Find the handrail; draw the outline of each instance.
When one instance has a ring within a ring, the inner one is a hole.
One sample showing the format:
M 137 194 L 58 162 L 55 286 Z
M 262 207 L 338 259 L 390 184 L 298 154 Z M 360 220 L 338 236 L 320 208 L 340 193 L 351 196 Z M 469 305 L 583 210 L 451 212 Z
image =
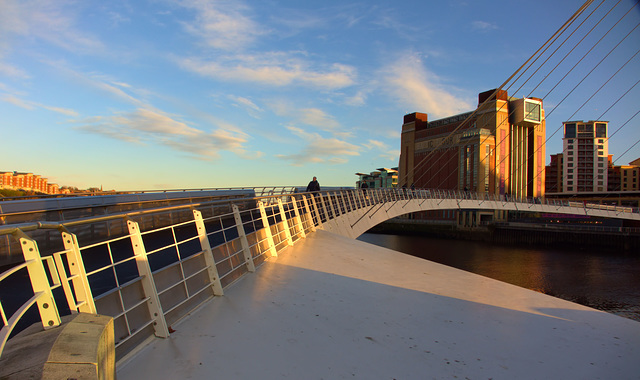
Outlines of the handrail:
M 0 236 L 10 235 L 19 241 L 26 263 L 0 274 L 0 282 L 27 268 L 36 298 L 32 298 L 5 315 L 6 305 L 0 305 L 3 323 L 0 336 L 5 340 L 17 322 L 31 305 L 37 304 L 44 328 L 55 326 L 60 319 L 58 307 L 53 307 L 52 289 L 62 287 L 71 312 L 105 312 L 120 320 L 116 349 L 129 350 L 128 343 L 136 333 L 168 337 L 171 324 L 209 297 L 223 294 L 224 288 L 288 246 L 292 245 L 317 228 L 351 214 L 357 217 L 339 219 L 352 224 L 351 228 L 381 212 L 412 210 L 445 201 L 447 208 L 493 208 L 539 210 L 545 205 L 562 208 L 562 213 L 574 210 L 585 214 L 600 211 L 616 217 L 627 217 L 631 213 L 639 213 L 637 208 L 589 204 L 568 201 L 513 197 L 438 189 L 335 189 L 318 192 L 299 192 L 273 187 L 260 196 L 228 198 L 166 206 L 60 221 L 43 221 L 0 225 Z M 64 248 L 47 256 L 39 256 L 37 236 L 26 235 L 38 230 L 59 231 Z M 122 223 L 104 223 L 103 227 L 94 230 L 95 224 L 121 219 Z M 144 297 L 133 302 L 130 294 L 140 294 Z

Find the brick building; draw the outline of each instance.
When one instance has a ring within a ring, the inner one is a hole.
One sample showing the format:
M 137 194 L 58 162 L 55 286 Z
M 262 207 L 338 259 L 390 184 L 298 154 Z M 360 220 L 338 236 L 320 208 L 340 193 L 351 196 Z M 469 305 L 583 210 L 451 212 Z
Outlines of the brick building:
M 59 194 L 59 188 L 57 184 L 49 184 L 47 178 L 44 178 L 39 175 L 34 175 L 33 173 L 11 172 L 2 171 L 0 174 L 0 189 L 20 190 L 27 191 L 32 191 L 49 194 Z
M 414 113 L 405 115 L 402 130 L 399 169 L 399 185 L 444 189 L 461 190 L 466 189 L 473 192 L 493 194 L 509 194 L 515 196 L 540 197 L 544 195 L 545 122 L 542 100 L 534 98 L 512 98 L 504 91 L 489 90 L 478 95 L 478 108 L 474 111 L 428 122 L 427 113 Z

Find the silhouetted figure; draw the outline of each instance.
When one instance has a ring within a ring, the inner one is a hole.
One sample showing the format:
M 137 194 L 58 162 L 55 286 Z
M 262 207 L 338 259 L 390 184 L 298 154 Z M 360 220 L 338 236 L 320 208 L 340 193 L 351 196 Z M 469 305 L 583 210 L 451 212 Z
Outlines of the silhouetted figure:
M 361 184 L 360 188 L 363 190 L 363 194 L 367 195 L 366 194 L 366 189 L 369 187 L 367 183 L 363 181 Z
M 316 177 L 314 176 L 312 181 L 310 181 L 306 189 L 306 192 L 318 192 L 320 191 L 320 187 L 319 182 L 318 182 Z

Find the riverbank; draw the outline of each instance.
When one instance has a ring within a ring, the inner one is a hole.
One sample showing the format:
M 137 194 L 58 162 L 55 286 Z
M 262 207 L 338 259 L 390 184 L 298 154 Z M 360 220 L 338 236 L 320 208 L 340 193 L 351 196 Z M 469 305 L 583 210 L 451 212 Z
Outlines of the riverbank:
M 604 250 L 636 252 L 640 251 L 640 234 L 631 233 L 624 229 L 592 229 L 567 225 L 553 225 L 525 223 L 503 223 L 471 228 L 460 228 L 452 223 L 435 223 L 418 220 L 395 218 L 382 223 L 369 230 L 368 233 L 423 236 L 441 238 L 488 242 L 497 244 L 520 245 L 525 244 L 529 245 L 576 249 L 595 248 Z

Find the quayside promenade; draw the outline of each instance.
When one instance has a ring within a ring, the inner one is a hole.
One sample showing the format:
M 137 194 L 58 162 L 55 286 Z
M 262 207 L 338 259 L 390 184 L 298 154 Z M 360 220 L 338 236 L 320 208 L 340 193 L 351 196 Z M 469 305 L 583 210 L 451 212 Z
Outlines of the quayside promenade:
M 117 370 L 117 379 L 281 379 L 445 379 L 637 379 L 640 375 L 640 326 L 637 322 L 501 282 L 323 231 L 319 230 L 264 262 L 255 272 L 244 276 L 225 290 L 225 295 L 211 300 L 171 327 L 173 331 L 167 339 L 155 339 L 119 362 Z

